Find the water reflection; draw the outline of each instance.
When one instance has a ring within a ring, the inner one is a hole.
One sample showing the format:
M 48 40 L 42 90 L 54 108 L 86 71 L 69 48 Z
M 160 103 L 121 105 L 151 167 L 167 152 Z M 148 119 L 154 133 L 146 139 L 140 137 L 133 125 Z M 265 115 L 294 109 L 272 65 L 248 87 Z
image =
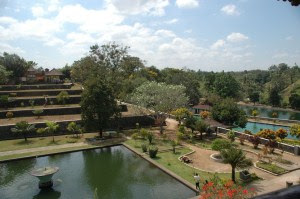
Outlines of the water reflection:
M 33 199 L 57 199 L 61 197 L 61 192 L 55 190 L 51 188 L 47 189 L 44 189 L 40 191 L 37 195 L 33 196 Z

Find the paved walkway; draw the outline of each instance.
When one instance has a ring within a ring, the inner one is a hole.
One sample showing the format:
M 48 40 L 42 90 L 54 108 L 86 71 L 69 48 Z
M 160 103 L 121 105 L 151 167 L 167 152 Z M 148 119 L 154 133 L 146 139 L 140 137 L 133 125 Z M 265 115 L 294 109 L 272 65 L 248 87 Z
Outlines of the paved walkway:
M 11 155 L 27 153 L 38 152 L 52 150 L 67 148 L 77 147 L 86 146 L 89 144 L 82 142 L 79 143 L 74 143 L 58 145 L 53 146 L 41 147 L 27 149 L 17 150 L 10 151 L 0 152 L 0 156 L 4 156 Z

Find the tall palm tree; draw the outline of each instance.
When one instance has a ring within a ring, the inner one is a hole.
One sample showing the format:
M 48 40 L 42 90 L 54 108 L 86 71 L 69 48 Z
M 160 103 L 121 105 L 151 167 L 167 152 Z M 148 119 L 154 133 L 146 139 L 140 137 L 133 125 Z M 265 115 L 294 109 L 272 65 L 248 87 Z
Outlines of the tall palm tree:
M 230 148 L 222 150 L 221 153 L 222 158 L 223 156 L 224 162 L 225 163 L 230 164 L 232 168 L 232 181 L 235 182 L 235 169 L 238 168 L 242 168 L 240 169 L 246 168 L 252 166 L 252 161 L 249 159 L 247 159 L 243 151 L 240 149 L 234 147 L 230 147 Z
M 15 128 L 12 128 L 11 131 L 15 133 L 22 133 L 26 143 L 27 141 L 27 134 L 35 130 L 35 126 L 31 124 L 30 124 L 26 121 L 23 121 L 16 123 Z
M 45 131 L 50 134 L 52 134 L 53 138 L 53 142 L 55 141 L 54 139 L 54 135 L 57 130 L 58 130 L 59 126 L 60 125 L 55 122 L 51 121 L 45 121 L 46 125 Z

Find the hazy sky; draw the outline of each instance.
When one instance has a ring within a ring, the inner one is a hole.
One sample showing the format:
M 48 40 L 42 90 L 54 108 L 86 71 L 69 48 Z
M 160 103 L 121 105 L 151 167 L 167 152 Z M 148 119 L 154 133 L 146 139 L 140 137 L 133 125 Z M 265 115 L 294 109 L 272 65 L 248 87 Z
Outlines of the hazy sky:
M 274 0 L 238 0 L 234 1 L 222 0 L 105 0 L 43 0 L 39 1 L 25 0 L 0 0 L 0 52 L 14 52 L 27 59 L 35 61 L 41 66 L 51 68 L 57 68 L 72 63 L 87 54 L 90 46 L 96 43 L 101 45 L 111 41 L 130 46 L 130 54 L 137 56 L 146 61 L 147 65 L 154 65 L 160 68 L 167 67 L 198 69 L 207 71 L 259 69 L 267 69 L 270 65 L 284 62 L 290 65 L 295 63 L 300 64 L 300 7 L 292 7 L 290 3 Z

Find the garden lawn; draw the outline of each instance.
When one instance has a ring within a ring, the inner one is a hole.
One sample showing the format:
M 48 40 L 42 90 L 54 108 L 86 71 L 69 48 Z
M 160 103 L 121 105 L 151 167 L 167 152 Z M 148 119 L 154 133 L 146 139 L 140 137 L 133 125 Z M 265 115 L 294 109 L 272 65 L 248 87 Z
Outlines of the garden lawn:
M 257 161 L 256 166 L 266 170 L 272 172 L 276 174 L 282 174 L 286 172 L 286 170 L 285 169 L 278 166 L 274 164 L 272 164 L 265 162 L 258 162 Z
M 193 184 L 195 183 L 193 178 L 193 174 L 196 172 L 200 175 L 201 181 L 204 182 L 204 180 L 209 180 L 210 177 L 213 177 L 214 173 L 200 171 L 192 168 L 184 164 L 178 160 L 179 157 L 189 152 L 191 152 L 191 150 L 185 147 L 181 148 L 176 149 L 176 154 L 172 154 L 174 153 L 172 151 L 162 152 L 160 153 L 158 150 L 157 158 L 153 159 L 157 162 L 166 168 Z M 135 140 L 127 140 L 125 143 L 131 146 L 137 150 L 137 151 L 142 152 L 140 145 L 145 141 L 141 140 L 137 140 L 135 144 Z M 159 150 L 162 148 L 166 149 L 167 148 L 171 149 L 172 147 L 166 141 L 165 145 L 163 141 L 160 141 L 158 146 Z M 217 174 L 220 178 L 229 180 L 230 178 L 231 180 L 231 174 Z M 157 140 L 155 140 L 155 143 L 157 143 Z
M 73 135 L 69 135 L 55 136 L 55 142 L 52 142 L 52 136 L 48 137 L 32 138 L 28 138 L 27 142 L 26 143 L 24 139 L 8 140 L 0 141 L 0 152 L 25 149 L 40 147 L 51 146 L 64 144 L 75 143 L 84 142 L 86 138 L 90 138 L 95 136 L 99 134 L 96 133 L 87 133 L 89 134 L 84 134 L 84 137 L 79 136 L 79 138 L 74 137 Z

